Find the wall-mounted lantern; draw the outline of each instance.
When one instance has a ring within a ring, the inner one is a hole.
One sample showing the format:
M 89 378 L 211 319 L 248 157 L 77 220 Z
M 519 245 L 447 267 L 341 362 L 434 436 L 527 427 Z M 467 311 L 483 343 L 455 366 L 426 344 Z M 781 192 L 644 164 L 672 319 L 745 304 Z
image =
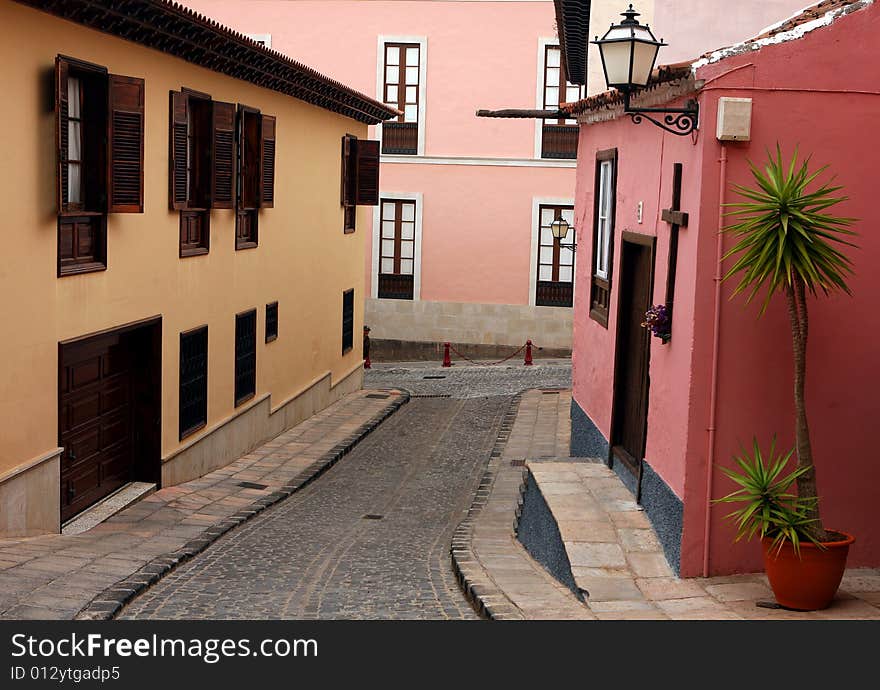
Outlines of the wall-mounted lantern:
M 573 253 L 576 249 L 576 241 L 569 244 L 563 243 L 571 226 L 564 218 L 559 217 L 552 222 L 550 227 L 553 236 L 559 243 L 559 247 L 571 250 Z
M 699 109 L 696 100 L 689 100 L 683 108 L 672 109 L 652 108 L 631 108 L 630 97 L 632 92 L 647 85 L 654 68 L 659 49 L 667 44 L 655 38 L 648 25 L 641 25 L 636 17 L 640 16 L 631 3 L 628 10 L 622 14 L 624 20 L 619 24 L 613 25 L 601 40 L 597 37 L 592 43 L 599 46 L 606 82 L 609 88 L 615 88 L 624 94 L 624 112 L 630 115 L 634 123 L 639 124 L 645 119 L 668 132 L 681 136 L 689 134 L 697 128 Z M 664 115 L 663 121 L 653 118 L 651 114 Z

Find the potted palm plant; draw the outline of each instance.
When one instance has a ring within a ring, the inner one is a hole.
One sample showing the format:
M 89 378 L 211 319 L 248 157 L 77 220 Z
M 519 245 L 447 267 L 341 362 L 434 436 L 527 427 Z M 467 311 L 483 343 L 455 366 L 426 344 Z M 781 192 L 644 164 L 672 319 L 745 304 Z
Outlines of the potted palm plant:
M 832 182 L 816 183 L 828 166 L 810 171 L 810 158 L 799 162 L 797 149 L 787 165 L 777 144 L 775 157 L 768 152 L 768 161 L 763 171 L 749 161 L 755 187 L 736 185 L 733 189 L 746 200 L 730 204 L 735 222 L 723 230 L 738 238 L 734 246 L 725 254 L 724 259 L 737 258 L 723 279 L 739 278 L 733 296 L 746 293 L 748 303 L 763 291 L 762 316 L 774 295 L 782 293 L 786 301 L 791 329 L 794 371 L 795 449 L 787 455 L 777 457 L 774 445 L 766 462 L 755 442 L 753 455 L 736 459 L 741 471 L 726 470 L 726 474 L 740 485 L 740 489 L 720 500 L 727 502 L 744 502 L 746 507 L 727 516 L 738 522 L 738 538 L 761 535 L 766 573 L 779 605 L 803 611 L 828 607 L 841 581 L 852 536 L 838 530 L 827 530 L 822 522 L 805 398 L 806 361 L 808 332 L 808 297 L 840 291 L 851 294 L 846 280 L 852 273 L 852 261 L 840 250 L 842 246 L 856 247 L 849 240 L 855 219 L 831 215 L 827 210 L 847 199 Z M 796 469 L 787 475 L 782 474 L 792 454 L 796 455 Z M 788 490 L 796 484 L 796 495 Z

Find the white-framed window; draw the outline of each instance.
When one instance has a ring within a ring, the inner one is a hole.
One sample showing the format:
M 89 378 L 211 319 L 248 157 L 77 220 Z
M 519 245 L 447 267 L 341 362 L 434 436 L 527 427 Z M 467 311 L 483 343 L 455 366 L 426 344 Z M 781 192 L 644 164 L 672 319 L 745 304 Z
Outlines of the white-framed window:
M 372 255 L 372 297 L 380 299 L 398 299 L 419 301 L 420 297 L 423 202 L 423 194 L 419 192 L 389 192 L 381 191 L 380 202 L 374 209 Z
M 611 292 L 615 227 L 616 188 L 618 169 L 617 149 L 598 151 L 596 155 L 595 182 L 595 215 L 593 223 L 593 258 L 591 288 L 590 317 L 601 325 L 607 328 Z
M 596 260 L 594 270 L 594 276 L 607 280 L 609 273 L 610 240 L 612 231 L 612 195 L 613 173 L 613 161 L 608 160 L 599 162 L 599 188 L 596 225 Z

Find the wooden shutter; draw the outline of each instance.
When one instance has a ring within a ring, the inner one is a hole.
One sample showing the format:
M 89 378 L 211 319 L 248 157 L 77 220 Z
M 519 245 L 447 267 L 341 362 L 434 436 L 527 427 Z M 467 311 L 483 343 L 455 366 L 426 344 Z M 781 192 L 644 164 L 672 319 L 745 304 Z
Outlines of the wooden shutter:
M 143 188 L 144 166 L 144 79 L 110 74 L 109 79 L 109 106 L 108 129 L 109 154 L 108 177 L 108 211 L 112 213 L 142 213 L 144 200 Z
M 345 135 L 342 139 L 342 145 L 341 154 L 342 158 L 341 169 L 341 193 L 340 202 L 342 206 L 350 206 L 354 204 L 354 175 L 355 169 L 353 164 L 355 152 L 357 144 L 357 138 L 351 135 Z
M 274 207 L 275 159 L 276 141 L 276 118 L 272 116 L 262 115 L 262 124 L 261 141 L 262 147 L 261 166 L 261 206 L 269 208 Z
M 55 88 L 56 92 L 55 107 L 56 130 L 57 166 L 56 176 L 58 212 L 62 213 L 68 211 L 68 139 L 69 135 L 68 116 L 68 63 L 60 57 L 56 57 L 55 68 Z
M 235 108 L 234 104 L 221 102 L 213 102 L 213 163 L 212 186 L 212 208 L 234 208 L 234 184 L 235 156 L 234 144 Z
M 188 95 L 178 92 L 170 92 L 170 99 L 169 166 L 169 207 L 178 210 L 188 208 L 188 173 L 187 164 L 188 142 Z
M 262 136 L 259 111 L 239 104 L 239 163 L 238 167 L 239 181 L 239 208 L 246 209 L 255 209 L 260 207 L 261 199 L 261 140 Z
M 358 140 L 356 150 L 356 181 L 355 205 L 369 205 L 374 206 L 379 204 L 379 159 L 380 143 L 375 140 Z

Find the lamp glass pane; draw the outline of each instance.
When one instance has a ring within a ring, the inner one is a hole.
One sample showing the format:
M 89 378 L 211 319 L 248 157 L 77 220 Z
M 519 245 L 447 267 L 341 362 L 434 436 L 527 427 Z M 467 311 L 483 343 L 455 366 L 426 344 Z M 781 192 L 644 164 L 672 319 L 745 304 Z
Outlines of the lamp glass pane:
M 632 84 L 640 86 L 644 86 L 648 83 L 658 52 L 659 48 L 656 44 L 639 43 L 634 44 L 634 53 L 632 79 Z
M 625 85 L 629 84 L 630 55 L 632 48 L 632 42 L 626 41 L 604 44 L 600 46 L 607 75 L 608 86 Z

